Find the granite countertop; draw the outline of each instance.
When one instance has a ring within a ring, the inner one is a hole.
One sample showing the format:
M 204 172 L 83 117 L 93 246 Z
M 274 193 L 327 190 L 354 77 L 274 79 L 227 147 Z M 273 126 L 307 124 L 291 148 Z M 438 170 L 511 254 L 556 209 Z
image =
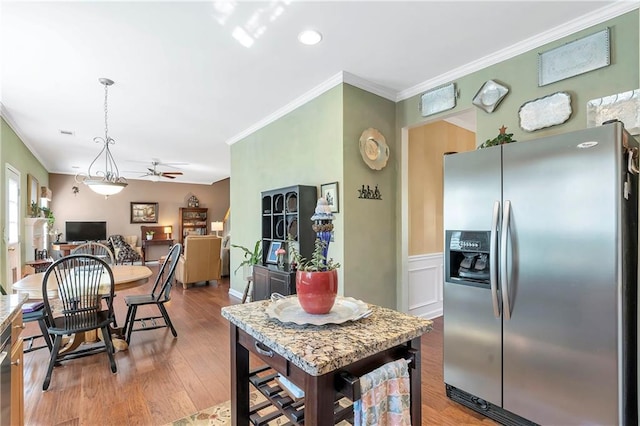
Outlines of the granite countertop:
M 433 327 L 431 321 L 374 305 L 369 305 L 372 311 L 371 316 L 355 321 L 349 321 L 343 324 L 311 325 L 284 324 L 277 320 L 269 317 L 265 311 L 271 301 L 259 301 L 251 303 L 235 305 L 222 308 L 222 316 L 241 329 L 310 375 L 318 376 L 345 366 L 351 363 L 395 346 L 422 335 Z
M 4 295 L 0 295 L 0 330 L 4 330 L 10 323 L 14 316 L 21 307 L 28 297 L 27 293 L 18 293 L 20 294 Z

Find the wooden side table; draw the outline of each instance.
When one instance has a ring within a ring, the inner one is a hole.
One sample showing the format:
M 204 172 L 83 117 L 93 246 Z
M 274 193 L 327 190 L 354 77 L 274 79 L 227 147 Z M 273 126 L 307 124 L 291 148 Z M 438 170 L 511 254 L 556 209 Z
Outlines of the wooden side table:
M 143 239 L 141 244 L 142 252 L 142 265 L 145 265 L 147 252 L 146 251 L 147 247 L 155 245 L 166 245 L 170 248 L 173 244 L 174 240 L 172 239 L 153 239 L 149 240 Z

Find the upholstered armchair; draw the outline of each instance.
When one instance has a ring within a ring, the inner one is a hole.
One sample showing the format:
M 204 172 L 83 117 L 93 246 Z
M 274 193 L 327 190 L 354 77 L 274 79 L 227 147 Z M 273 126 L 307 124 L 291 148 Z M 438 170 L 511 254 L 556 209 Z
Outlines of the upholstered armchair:
M 188 284 L 191 284 L 204 281 L 217 280 L 221 279 L 221 245 L 222 239 L 214 235 L 188 235 L 184 241 L 184 253 L 179 258 L 175 277 L 177 281 L 183 284 L 183 288 L 187 288 Z

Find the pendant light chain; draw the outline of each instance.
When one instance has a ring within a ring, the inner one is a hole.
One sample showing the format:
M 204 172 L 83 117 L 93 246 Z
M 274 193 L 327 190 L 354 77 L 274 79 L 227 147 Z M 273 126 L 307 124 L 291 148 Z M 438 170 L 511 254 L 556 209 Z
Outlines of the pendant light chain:
M 104 103 L 105 123 L 105 141 L 109 144 L 108 129 L 108 84 L 105 84 L 104 87 L 105 92 Z

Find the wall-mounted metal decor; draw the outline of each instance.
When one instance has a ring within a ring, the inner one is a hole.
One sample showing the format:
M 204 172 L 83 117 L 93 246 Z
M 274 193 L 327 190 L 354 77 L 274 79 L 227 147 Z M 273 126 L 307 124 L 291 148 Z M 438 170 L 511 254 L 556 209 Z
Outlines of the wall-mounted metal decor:
M 519 111 L 520 127 L 524 130 L 530 132 L 544 128 L 564 123 L 570 118 L 572 112 L 571 105 L 571 98 L 569 94 L 565 92 L 558 92 L 551 95 L 531 101 L 527 102 L 521 106 Z
M 359 149 L 363 160 L 372 170 L 380 170 L 385 167 L 389 158 L 389 148 L 384 137 L 381 132 L 373 128 L 369 128 L 364 130 L 359 140 Z
M 492 80 L 487 80 L 473 98 L 472 103 L 476 106 L 484 110 L 485 112 L 490 113 L 494 111 L 510 90 L 508 88 Z
M 366 185 L 363 184 L 361 188 L 357 190 L 358 194 L 359 194 L 358 198 L 363 199 L 382 200 L 382 197 L 377 185 L 374 186 L 376 187 L 372 190 L 369 185 L 364 186 Z
M 640 89 L 634 90 L 591 100 L 587 102 L 587 127 L 601 126 L 603 122 L 613 119 L 617 119 L 623 122 L 625 127 L 630 134 L 635 135 L 640 134 Z
M 550 84 L 568 78 L 610 65 L 610 30 L 607 28 L 598 32 L 544 52 L 538 54 L 539 86 Z
M 451 83 L 432 89 L 426 92 L 421 96 L 420 111 L 422 116 L 425 117 L 433 114 L 451 109 L 456 106 L 456 94 L 455 83 Z

